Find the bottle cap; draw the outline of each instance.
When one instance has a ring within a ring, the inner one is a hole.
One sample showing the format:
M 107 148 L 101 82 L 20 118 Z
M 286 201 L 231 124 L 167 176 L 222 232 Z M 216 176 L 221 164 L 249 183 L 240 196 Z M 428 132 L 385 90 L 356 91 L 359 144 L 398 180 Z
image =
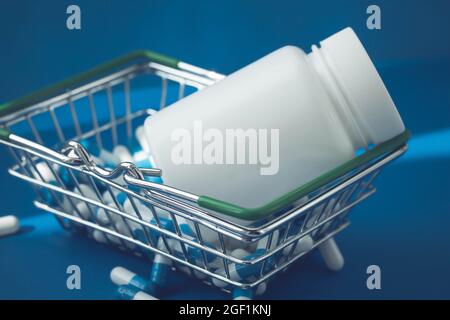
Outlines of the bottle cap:
M 320 52 L 322 59 L 327 66 L 327 68 L 339 89 L 357 125 L 359 130 L 367 144 L 372 143 L 378 144 L 391 138 L 403 132 L 405 128 L 397 109 L 382 80 L 364 47 L 353 30 L 348 27 L 320 42 Z

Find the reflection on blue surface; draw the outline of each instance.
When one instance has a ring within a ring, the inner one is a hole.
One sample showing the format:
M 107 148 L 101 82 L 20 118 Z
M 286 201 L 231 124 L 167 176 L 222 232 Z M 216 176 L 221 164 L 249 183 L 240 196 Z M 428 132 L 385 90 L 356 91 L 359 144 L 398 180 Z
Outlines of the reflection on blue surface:
M 431 159 L 450 159 L 450 127 L 449 129 L 441 130 L 434 132 L 420 134 L 412 137 L 408 144 L 408 151 L 399 161 L 413 161 Z

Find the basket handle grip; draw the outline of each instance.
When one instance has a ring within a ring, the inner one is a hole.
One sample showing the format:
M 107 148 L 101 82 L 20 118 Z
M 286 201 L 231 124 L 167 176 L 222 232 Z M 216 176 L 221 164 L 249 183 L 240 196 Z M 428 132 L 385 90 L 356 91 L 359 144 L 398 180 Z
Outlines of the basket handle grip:
M 5 141 L 9 141 L 9 137 L 11 133 L 10 131 L 4 128 L 0 128 L 0 139 Z
M 145 50 L 139 50 L 123 56 L 116 58 L 91 69 L 71 77 L 67 79 L 34 92 L 28 95 L 4 104 L 0 105 L 0 118 L 21 110 L 31 105 L 39 102 L 61 92 L 66 89 L 80 84 L 106 73 L 107 72 L 130 63 L 131 61 L 140 60 L 154 62 L 167 66 L 178 69 L 179 60 L 168 56 L 151 51 Z M 4 139 L 4 134 L 0 132 L 0 138 Z

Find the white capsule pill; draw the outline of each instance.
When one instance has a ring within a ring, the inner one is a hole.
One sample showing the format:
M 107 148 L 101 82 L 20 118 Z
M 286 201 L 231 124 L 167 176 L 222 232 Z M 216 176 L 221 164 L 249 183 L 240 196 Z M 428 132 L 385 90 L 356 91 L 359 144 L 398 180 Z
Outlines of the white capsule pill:
M 125 268 L 119 266 L 114 268 L 113 268 L 110 273 L 110 277 L 112 282 L 117 285 L 127 285 L 131 282 L 132 278 L 136 276 L 137 275 L 133 272 Z
M 77 210 L 76 210 L 75 214 L 79 214 L 82 219 L 86 220 L 90 220 L 91 216 L 91 210 L 92 209 L 93 210 L 92 206 L 91 209 L 89 207 L 85 202 L 82 202 L 80 201 L 75 204 Z
M 310 251 L 313 245 L 313 241 L 310 235 L 307 235 L 299 239 L 293 252 L 292 255 L 295 256 L 301 253 L 302 252 Z M 288 255 L 295 244 L 295 241 L 294 243 L 288 246 L 283 249 L 283 255 Z
M 108 225 L 111 223 L 115 223 L 115 222 L 119 221 L 120 217 L 119 215 L 113 212 L 107 211 L 105 209 L 101 208 L 97 208 L 96 211 L 96 216 L 97 222 L 103 225 Z M 115 207 L 115 205 L 111 203 L 112 204 L 107 204 L 110 205 L 108 206 Z
M 79 213 L 83 219 L 88 220 L 91 218 L 93 210 L 94 211 L 96 210 L 95 205 L 89 204 L 89 207 L 87 203 L 82 200 L 78 200 L 77 198 L 73 198 Z M 89 185 L 85 184 L 80 184 L 77 189 L 75 187 L 74 192 L 78 193 L 84 197 L 96 201 L 100 201 L 100 200 L 94 190 Z
M 16 217 L 12 215 L 10 215 L 6 216 L 0 217 L 0 236 L 12 235 L 18 231 L 20 227 L 20 223 L 17 217 Z
M 102 198 L 105 204 L 106 203 L 110 203 L 114 202 L 114 201 L 109 190 L 105 190 L 102 194 Z M 118 196 L 116 195 L 120 193 L 120 191 L 116 189 L 115 189 L 111 189 L 112 192 L 114 196 Z
M 254 295 L 262 295 L 266 290 L 267 286 L 265 282 L 261 282 L 256 288 L 257 289 L 245 289 L 235 288 L 232 292 L 232 296 L 233 300 L 252 300 Z
M 118 164 L 120 163 L 120 162 L 119 158 L 112 153 L 106 150 L 102 149 L 101 148 L 98 155 L 98 159 L 99 157 L 101 163 L 103 163 L 106 167 L 113 168 Z
M 120 162 L 133 162 L 133 158 L 129 151 L 127 147 L 123 145 L 117 145 L 113 150 L 113 154 L 118 158 Z
M 60 209 L 66 213 L 71 214 L 74 210 L 71 203 L 68 198 L 68 196 L 63 195 L 60 199 Z
M 256 247 L 258 253 L 262 254 L 266 252 L 266 250 L 272 250 L 276 248 L 278 244 L 279 236 L 279 231 L 278 229 L 274 231 L 273 230 L 272 235 L 270 239 L 270 234 L 265 237 L 261 239 L 257 242 L 257 249 Z M 270 247 L 268 248 L 267 249 L 268 243 L 270 240 Z
M 120 221 L 115 223 L 116 232 L 121 234 L 129 238 L 133 238 L 131 234 L 130 230 L 125 223 L 126 222 Z M 135 248 L 136 246 L 134 243 L 126 240 L 123 240 L 127 248 L 131 249 L 131 250 Z M 114 236 L 108 235 L 112 238 L 115 238 L 120 242 L 119 238 Z
M 154 263 L 158 264 L 162 264 L 170 266 L 172 265 L 172 261 L 168 258 L 165 256 L 158 254 L 156 254 L 154 259 Z M 158 243 L 158 247 L 162 247 L 159 245 Z
M 344 265 L 344 259 L 334 239 L 330 238 L 325 241 L 318 246 L 320 252 L 328 268 L 333 271 L 337 271 L 341 270 Z
M 139 291 L 134 295 L 133 300 L 159 300 L 159 299 L 142 291 Z
M 126 300 L 160 300 L 155 297 L 145 292 L 141 291 L 138 289 L 130 285 L 122 285 L 118 287 L 117 292 L 120 298 Z
M 220 268 L 224 266 L 223 261 L 223 259 L 219 257 L 208 263 L 208 267 L 212 270 L 215 270 Z
M 150 281 L 160 287 L 164 287 L 166 285 L 169 274 L 172 264 L 172 260 L 166 257 L 156 253 L 154 259 L 150 273 Z M 161 249 L 161 238 L 158 242 L 158 248 Z
M 138 126 L 135 131 L 135 135 L 136 139 L 140 145 L 142 149 L 143 150 L 148 154 L 150 153 L 149 146 L 148 142 L 147 141 L 145 132 L 143 126 Z
M 166 219 L 170 219 L 170 215 L 168 211 L 160 208 L 156 206 L 152 206 L 155 212 L 158 217 L 159 218 Z M 151 206 L 149 205 L 144 205 L 147 206 Z
M 95 240 L 100 243 L 108 243 L 108 241 L 106 237 L 106 233 L 105 233 L 101 231 L 96 229 L 92 231 L 92 235 Z
M 127 269 L 119 266 L 112 269 L 110 273 L 110 277 L 112 282 L 117 285 L 129 285 L 141 290 L 146 291 L 153 291 L 152 284 L 146 279 Z
M 226 236 L 225 238 L 224 236 L 225 244 L 225 245 L 228 250 L 232 250 L 240 248 L 245 249 L 247 249 L 249 246 L 247 242 L 230 237 Z
M 232 256 L 238 259 L 242 259 L 251 254 L 247 251 L 243 249 L 239 248 L 237 248 L 231 252 L 231 256 Z
M 203 241 L 209 243 L 213 245 L 215 245 L 219 243 L 219 233 L 210 228 L 200 224 L 198 226 Z M 197 237 L 195 229 L 195 225 L 192 221 L 187 219 L 180 216 L 177 216 L 176 218 L 179 225 L 185 225 L 189 227 L 185 230 L 190 230 L 195 237 Z M 186 234 L 185 234 L 185 236 L 190 236 Z
M 231 256 L 232 256 L 238 259 L 244 259 L 244 258 L 249 256 L 251 254 L 245 250 L 241 249 L 237 248 L 239 249 L 236 249 L 231 252 Z M 229 272 L 231 280 L 242 280 L 236 269 L 236 264 L 232 262 L 229 266 Z M 228 286 L 228 283 L 225 282 L 221 280 L 214 278 L 213 277 L 212 282 L 215 286 L 222 288 Z M 216 273 L 226 277 L 226 272 L 224 268 L 225 267 L 222 267 L 216 271 Z
M 35 163 L 35 167 L 34 174 L 37 179 L 41 179 L 42 176 L 43 181 L 48 182 L 52 181 L 56 181 L 56 179 L 51 170 L 46 162 L 40 162 L 36 164 Z
M 113 192 L 114 196 L 114 200 L 113 198 L 108 190 L 103 193 L 102 198 L 104 203 L 110 207 L 121 211 L 120 206 L 124 206 L 124 202 L 129 199 L 127 199 L 126 193 L 120 192 L 114 190 Z M 106 225 L 108 225 L 112 223 L 116 223 L 123 220 L 122 216 L 112 211 L 108 210 L 108 211 L 100 207 L 96 209 L 96 218 L 99 223 Z M 116 206 L 116 201 L 119 206 L 120 207 Z
M 194 274 L 195 277 L 201 280 L 203 280 L 207 278 L 207 275 L 199 271 L 195 270 L 183 265 L 179 265 L 179 266 L 175 267 L 182 272 L 188 275 L 190 275 Z
M 133 249 L 135 248 L 135 244 L 111 234 L 107 233 L 101 231 L 97 229 L 93 231 L 92 235 L 95 240 L 100 243 L 106 244 L 109 242 L 111 242 L 116 245 L 122 245 L 122 240 L 124 244 L 125 242 L 126 247 L 132 250 Z M 117 230 L 117 231 L 113 228 L 108 228 L 111 230 L 115 232 L 129 236 L 130 234 L 126 229 L 125 225 L 119 223 L 115 225 Z
M 151 158 L 145 151 L 141 150 L 140 151 L 136 151 L 132 156 L 133 158 L 133 162 L 137 167 L 144 168 L 153 168 L 154 166 L 153 161 Z M 153 180 L 156 182 L 160 182 L 161 181 Z
M 92 234 L 93 237 L 97 242 L 105 244 L 109 242 L 108 241 L 104 233 L 99 230 L 95 229 Z
M 153 217 L 153 216 L 152 212 L 150 208 L 136 201 L 134 201 L 137 210 L 143 221 L 149 222 Z M 139 217 L 137 213 L 130 200 L 128 198 L 124 203 L 123 207 L 125 212 L 136 217 Z

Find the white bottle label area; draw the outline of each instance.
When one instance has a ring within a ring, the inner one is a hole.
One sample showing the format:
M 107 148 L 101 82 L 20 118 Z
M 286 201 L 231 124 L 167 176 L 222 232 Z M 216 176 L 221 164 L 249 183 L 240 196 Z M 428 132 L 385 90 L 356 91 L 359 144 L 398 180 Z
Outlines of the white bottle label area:
M 171 151 L 171 160 L 173 164 L 178 165 L 253 165 L 258 166 L 260 175 L 273 175 L 279 172 L 279 129 L 257 129 L 253 128 L 245 129 L 226 129 L 224 132 L 216 128 L 204 128 L 201 120 L 195 120 L 191 131 L 187 128 L 179 128 L 174 130 L 171 135 L 171 140 L 173 144 Z

